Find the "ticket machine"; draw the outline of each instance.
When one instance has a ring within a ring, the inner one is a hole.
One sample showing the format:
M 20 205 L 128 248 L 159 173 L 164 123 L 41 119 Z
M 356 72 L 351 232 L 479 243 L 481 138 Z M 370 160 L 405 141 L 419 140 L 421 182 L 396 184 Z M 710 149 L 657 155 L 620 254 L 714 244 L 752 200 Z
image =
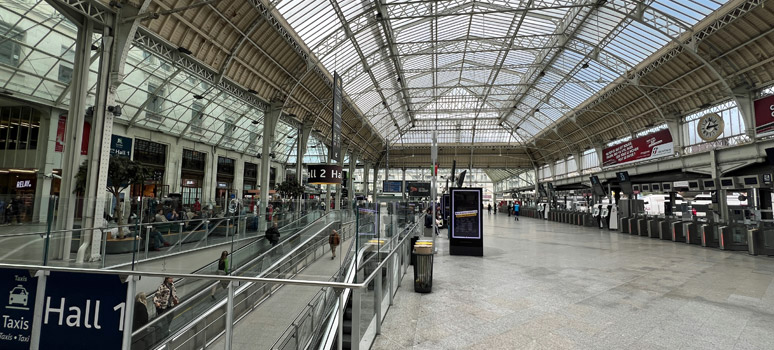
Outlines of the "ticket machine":
M 617 230 L 618 228 L 618 209 L 617 205 L 608 205 L 609 209 L 608 228 L 611 230 Z

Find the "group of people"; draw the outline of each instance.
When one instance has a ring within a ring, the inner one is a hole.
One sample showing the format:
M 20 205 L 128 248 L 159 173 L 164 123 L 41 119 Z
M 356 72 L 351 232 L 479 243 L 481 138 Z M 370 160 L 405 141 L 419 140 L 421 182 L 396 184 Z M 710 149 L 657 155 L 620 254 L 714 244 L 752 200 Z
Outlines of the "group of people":
M 6 202 L 6 201 L 0 198 L 0 224 L 4 224 L 7 225 L 12 224 L 15 219 L 17 225 L 21 224 L 23 215 L 26 211 L 26 207 L 21 197 L 17 195 L 16 197 Z
M 519 218 L 520 206 L 519 202 L 515 202 L 512 204 L 508 203 L 506 209 L 509 217 L 513 216 L 515 217 L 515 221 L 519 221 Z M 489 203 L 487 209 L 488 209 L 488 213 L 491 214 L 493 209 L 493 207 L 491 203 Z M 497 209 L 495 206 L 494 209 L 495 214 L 497 213 Z

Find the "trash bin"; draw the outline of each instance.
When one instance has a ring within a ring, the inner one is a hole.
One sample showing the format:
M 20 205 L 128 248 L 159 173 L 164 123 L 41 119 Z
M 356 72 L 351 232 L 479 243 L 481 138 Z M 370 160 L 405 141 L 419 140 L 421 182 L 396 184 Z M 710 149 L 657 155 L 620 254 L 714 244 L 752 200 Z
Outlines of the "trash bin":
M 416 258 L 416 262 L 414 265 L 414 291 L 420 293 L 430 293 L 432 289 L 433 260 L 433 253 L 425 254 L 415 253 Z

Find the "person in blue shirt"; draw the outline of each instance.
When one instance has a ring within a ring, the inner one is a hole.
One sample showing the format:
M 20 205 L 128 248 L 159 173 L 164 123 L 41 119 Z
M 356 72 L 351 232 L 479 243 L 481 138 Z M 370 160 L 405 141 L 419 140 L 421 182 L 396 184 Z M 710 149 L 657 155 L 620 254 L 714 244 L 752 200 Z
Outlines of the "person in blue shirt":
M 513 211 L 515 218 L 516 221 L 519 221 L 519 212 L 520 206 L 518 202 L 515 202 L 513 206 Z

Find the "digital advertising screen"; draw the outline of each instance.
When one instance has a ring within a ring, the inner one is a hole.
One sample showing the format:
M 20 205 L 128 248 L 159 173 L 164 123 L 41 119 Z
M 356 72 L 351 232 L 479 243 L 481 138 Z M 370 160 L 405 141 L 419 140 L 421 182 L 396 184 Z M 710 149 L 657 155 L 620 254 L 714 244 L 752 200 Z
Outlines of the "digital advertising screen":
M 431 186 L 429 182 L 407 182 L 406 187 L 407 193 L 408 191 L 408 196 L 413 197 L 429 197 L 430 195 Z
M 390 180 L 387 180 L 383 181 L 383 190 L 381 190 L 385 193 L 402 193 L 403 189 L 403 183 L 402 181 Z
M 454 189 L 451 194 L 452 206 L 452 238 L 461 239 L 481 239 L 482 235 L 481 214 L 480 210 L 482 198 L 480 189 Z

